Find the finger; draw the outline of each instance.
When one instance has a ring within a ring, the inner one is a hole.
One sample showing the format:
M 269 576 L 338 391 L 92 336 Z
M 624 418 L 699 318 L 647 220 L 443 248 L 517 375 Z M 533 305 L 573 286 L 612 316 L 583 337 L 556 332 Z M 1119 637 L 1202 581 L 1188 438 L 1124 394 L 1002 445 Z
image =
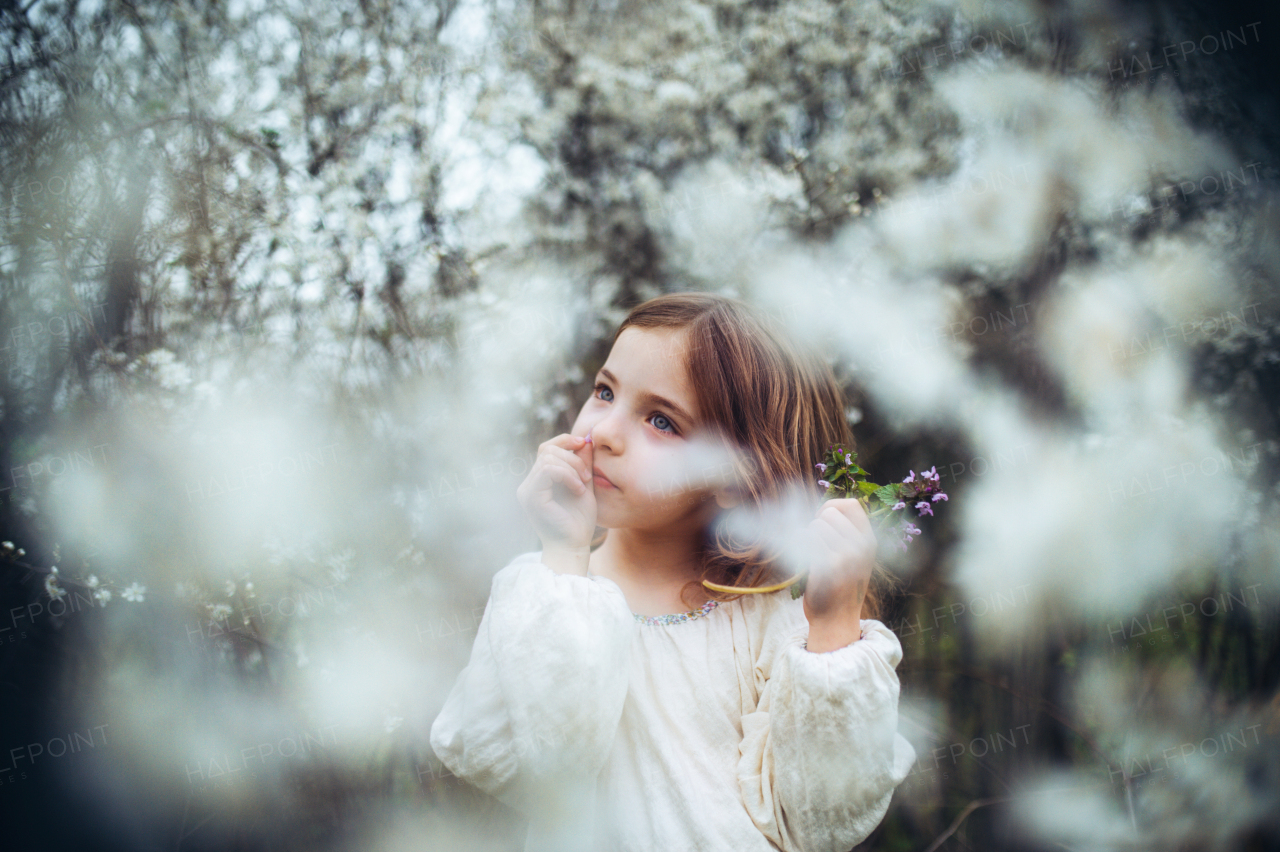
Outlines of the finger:
M 553 445 L 545 447 L 542 452 L 549 459 L 560 459 L 572 467 L 584 482 L 590 482 L 593 475 L 590 465 L 579 455 L 572 451 Z
M 866 512 L 859 500 L 855 498 L 837 498 L 824 501 L 816 508 L 815 517 L 825 511 L 834 510 L 839 512 L 853 521 L 860 516 L 866 516 Z
M 581 447 L 584 442 L 584 437 L 571 434 L 572 433 L 563 433 L 545 441 L 539 445 L 539 453 L 546 447 L 551 446 L 559 447 L 566 450 L 573 451 Z
M 832 568 L 839 563 L 839 555 L 843 550 L 838 533 L 834 532 L 828 524 L 816 518 L 810 525 L 811 534 L 809 542 L 809 555 L 811 571 L 820 575 L 829 573 Z
M 820 516 L 825 511 L 832 516 L 832 523 L 836 528 L 848 531 L 850 528 L 857 531 L 861 535 L 875 539 L 874 531 L 869 518 L 860 502 L 855 499 L 835 499 L 827 502 L 819 511 Z
M 859 528 L 839 505 L 835 505 L 836 501 L 829 501 L 819 512 L 817 519 L 830 525 L 832 529 L 847 537 L 856 537 L 861 535 Z
M 584 446 L 590 446 L 583 435 L 573 435 L 568 432 L 563 432 L 554 438 L 549 438 L 538 445 L 538 454 L 543 455 L 553 448 L 561 449 L 568 453 L 579 453 Z
M 819 550 L 825 549 L 838 553 L 848 548 L 847 539 L 824 518 L 820 518 L 810 522 L 810 527 L 816 538 L 815 544 L 820 545 Z
M 579 495 L 585 494 L 589 487 L 574 470 L 565 463 L 561 464 L 553 460 L 547 464 L 543 473 L 544 480 L 549 486 L 554 482 L 561 483 Z
M 582 459 L 589 474 L 587 481 L 591 481 L 593 466 L 594 442 L 589 442 L 584 440 L 584 442 L 578 449 L 574 451 L 575 455 Z
M 823 540 L 827 542 L 839 553 L 849 553 L 851 548 L 860 552 L 875 551 L 876 541 L 874 534 L 864 532 L 836 507 L 823 512 L 815 522 L 821 535 L 825 529 L 828 534 L 823 535 Z
M 874 538 L 874 528 L 870 520 L 869 516 L 861 502 L 855 499 L 851 499 L 847 501 L 847 506 L 842 506 L 841 511 L 852 520 L 855 525 L 866 534 Z

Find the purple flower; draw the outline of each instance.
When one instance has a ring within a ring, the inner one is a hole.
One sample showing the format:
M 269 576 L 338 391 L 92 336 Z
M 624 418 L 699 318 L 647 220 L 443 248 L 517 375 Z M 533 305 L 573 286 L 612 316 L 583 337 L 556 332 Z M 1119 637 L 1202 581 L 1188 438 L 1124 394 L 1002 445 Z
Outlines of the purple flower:
M 894 511 L 905 509 L 906 505 L 905 502 L 900 501 L 894 505 L 891 510 Z
M 916 503 L 915 507 L 921 515 L 927 514 L 931 516 L 934 514 L 928 502 L 921 501 Z
M 818 484 L 825 489 L 830 488 L 830 483 L 824 480 L 818 480 Z
M 824 473 L 827 467 L 824 463 L 819 463 L 814 466 L 820 473 Z
M 904 478 L 903 483 L 909 483 L 914 481 L 915 475 L 914 471 L 912 469 L 908 477 Z
M 852 465 L 853 463 L 852 458 L 850 454 L 845 454 L 845 461 L 846 465 Z
M 939 476 L 936 471 L 936 465 L 931 467 L 929 471 L 922 473 L 923 478 L 932 480 L 932 481 L 936 482 L 939 480 Z
M 937 494 L 933 495 L 932 500 L 934 502 L 941 500 L 949 502 L 948 494 L 942 492 L 938 492 Z

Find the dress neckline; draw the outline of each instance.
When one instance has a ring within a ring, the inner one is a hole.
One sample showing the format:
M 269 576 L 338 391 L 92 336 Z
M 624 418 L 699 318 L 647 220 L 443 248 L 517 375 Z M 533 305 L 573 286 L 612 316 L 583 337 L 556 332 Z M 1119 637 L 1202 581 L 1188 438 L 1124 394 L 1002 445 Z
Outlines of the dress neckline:
M 633 617 L 637 623 L 649 626 L 665 625 L 683 623 L 707 616 L 712 611 L 721 603 L 714 599 L 710 599 L 697 609 L 681 612 L 651 616 L 632 613 Z M 587 577 L 600 577 L 601 575 L 594 574 L 588 570 Z
M 653 616 L 649 616 L 633 613 L 633 617 L 638 623 L 650 626 L 683 623 L 708 615 L 721 602 L 711 599 L 704 603 L 699 609 L 676 613 Z

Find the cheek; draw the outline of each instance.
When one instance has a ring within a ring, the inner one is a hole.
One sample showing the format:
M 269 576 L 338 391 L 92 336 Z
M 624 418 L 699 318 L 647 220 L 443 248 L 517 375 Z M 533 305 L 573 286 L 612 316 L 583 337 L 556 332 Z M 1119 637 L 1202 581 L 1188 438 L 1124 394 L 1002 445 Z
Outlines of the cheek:
M 581 435 L 585 435 L 599 418 L 598 414 L 593 411 L 592 401 L 588 400 L 582 407 L 579 412 L 570 431 L 572 434 Z
M 642 441 L 638 449 L 642 450 L 643 458 L 638 452 L 632 459 L 632 469 L 636 471 L 632 481 L 636 483 L 640 493 L 652 501 L 658 503 L 684 499 L 696 489 L 698 484 L 691 479 L 684 455 L 676 448 L 662 445 L 662 439 L 655 436 Z

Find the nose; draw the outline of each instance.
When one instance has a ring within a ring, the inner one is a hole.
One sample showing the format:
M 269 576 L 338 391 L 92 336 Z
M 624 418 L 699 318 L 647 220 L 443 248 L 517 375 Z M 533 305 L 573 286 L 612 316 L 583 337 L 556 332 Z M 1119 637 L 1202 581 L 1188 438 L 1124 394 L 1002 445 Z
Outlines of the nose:
M 596 452 L 606 450 L 615 454 L 620 453 L 623 448 L 622 426 L 617 413 L 617 407 L 611 409 L 607 414 L 596 421 L 589 429 Z

